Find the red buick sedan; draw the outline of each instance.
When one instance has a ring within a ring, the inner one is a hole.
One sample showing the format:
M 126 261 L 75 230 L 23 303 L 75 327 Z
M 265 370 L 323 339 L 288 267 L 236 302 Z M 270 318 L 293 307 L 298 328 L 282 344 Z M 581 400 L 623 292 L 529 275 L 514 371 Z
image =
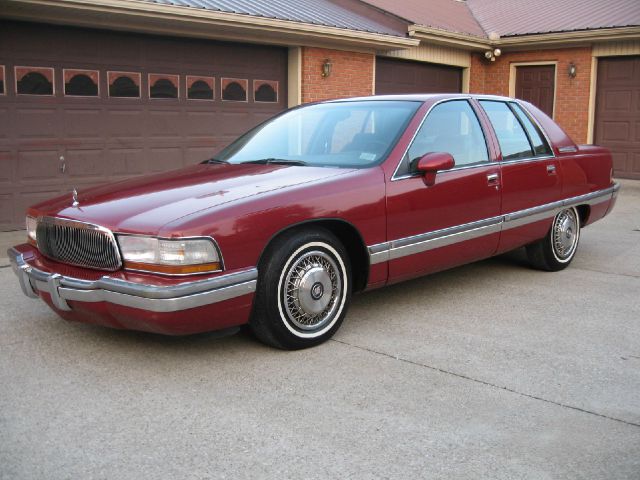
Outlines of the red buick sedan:
M 619 185 L 613 182 L 611 153 L 602 147 L 577 145 L 547 116 L 529 103 L 502 97 L 466 95 L 409 95 L 356 98 L 312 104 L 289 110 L 251 130 L 210 159 L 196 166 L 71 193 L 36 205 L 27 211 L 27 242 L 8 251 L 24 294 L 41 298 L 62 318 L 119 328 L 180 335 L 248 324 L 259 339 L 278 348 L 295 349 L 316 345 L 333 336 L 345 317 L 352 294 L 485 258 L 524 246 L 533 267 L 554 272 L 565 268 L 575 256 L 581 228 L 605 216 L 613 208 Z

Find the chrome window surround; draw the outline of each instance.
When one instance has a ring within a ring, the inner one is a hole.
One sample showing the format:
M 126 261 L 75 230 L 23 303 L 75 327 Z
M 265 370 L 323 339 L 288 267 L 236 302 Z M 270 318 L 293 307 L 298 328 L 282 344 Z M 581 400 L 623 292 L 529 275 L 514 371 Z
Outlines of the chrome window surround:
M 172 286 L 162 286 L 143 284 L 105 276 L 93 281 L 63 276 L 56 273 L 50 273 L 37 269 L 26 262 L 22 253 L 11 247 L 7 252 L 14 271 L 18 277 L 23 293 L 32 298 L 38 298 L 38 290 L 50 294 L 53 303 L 58 309 L 68 311 L 72 309 L 66 301 L 97 302 L 105 302 L 155 312 L 174 312 L 216 303 L 254 292 L 256 287 L 258 274 L 256 267 L 211 278 L 180 283 Z
M 117 242 L 117 237 L 124 236 L 130 236 L 151 238 L 155 238 L 161 240 L 178 241 L 182 240 L 201 239 L 208 240 L 212 242 L 218 254 L 220 266 L 220 270 L 182 274 L 170 274 L 146 270 L 142 270 L 124 267 L 125 270 L 130 271 L 140 272 L 171 277 L 175 277 L 199 275 L 209 274 L 224 271 L 224 261 L 220 247 L 214 238 L 210 236 L 198 236 L 176 237 L 163 237 L 151 235 L 140 235 L 132 233 L 116 233 L 115 236 Z M 123 260 L 123 266 L 124 264 L 124 258 Z M 153 263 L 148 265 L 154 265 Z
M 415 235 L 373 245 L 368 247 L 370 261 L 371 265 L 450 245 L 486 235 L 499 232 L 542 220 L 550 219 L 565 208 L 580 205 L 595 205 L 616 197 L 620 184 L 616 183 L 612 187 L 582 195 L 538 206 L 473 222 Z
M 36 225 L 42 223 L 85 230 L 92 230 L 97 231 L 104 235 L 113 249 L 117 266 L 113 270 L 117 270 L 122 267 L 122 259 L 120 253 L 119 246 L 116 241 L 113 233 L 110 229 L 91 223 L 75 220 L 56 217 L 44 216 L 40 216 L 36 218 Z M 58 259 L 52 257 L 52 260 L 71 265 L 85 268 L 98 269 L 103 269 L 78 263 L 66 262 L 62 262 Z M 38 248 L 42 253 L 42 247 L 38 244 Z M 36 244 L 38 239 L 36 235 Z

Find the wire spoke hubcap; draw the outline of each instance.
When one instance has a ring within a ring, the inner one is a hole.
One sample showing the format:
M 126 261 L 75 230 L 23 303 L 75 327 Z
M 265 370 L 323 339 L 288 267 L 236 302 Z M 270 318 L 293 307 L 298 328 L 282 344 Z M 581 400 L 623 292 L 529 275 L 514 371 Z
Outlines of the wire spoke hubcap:
M 553 247 L 556 254 L 560 259 L 565 260 L 571 257 L 576 248 L 578 236 L 578 219 L 573 209 L 568 209 L 559 213 L 556 218 L 553 225 Z
M 311 251 L 305 253 L 292 263 L 286 275 L 282 294 L 284 307 L 289 320 L 298 328 L 304 330 L 312 330 L 321 329 L 326 323 L 330 322 L 339 305 L 339 300 L 342 294 L 342 282 L 339 274 L 339 270 L 333 258 L 323 251 Z

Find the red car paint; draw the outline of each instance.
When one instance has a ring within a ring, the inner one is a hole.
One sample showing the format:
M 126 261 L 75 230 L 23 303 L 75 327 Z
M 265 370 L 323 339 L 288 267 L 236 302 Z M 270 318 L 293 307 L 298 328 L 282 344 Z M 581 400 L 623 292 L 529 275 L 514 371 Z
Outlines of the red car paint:
M 548 117 L 532 105 L 521 102 L 546 133 L 554 153 L 552 158 L 531 162 L 503 164 L 496 137 L 488 118 L 474 97 L 450 95 L 387 97 L 419 100 L 423 103 L 383 164 L 363 169 L 352 169 L 303 166 L 206 164 L 102 186 L 79 192 L 80 208 L 72 207 L 70 194 L 37 204 L 28 210 L 30 215 L 67 218 L 96 224 L 118 233 L 133 233 L 167 237 L 211 236 L 217 241 L 224 258 L 224 272 L 206 276 L 174 277 L 122 270 L 106 272 L 70 266 L 43 257 L 34 246 L 26 244 L 15 247 L 29 264 L 41 271 L 94 281 L 105 275 L 122 280 L 160 286 L 176 285 L 192 280 L 215 277 L 257 266 L 266 247 L 275 236 L 290 228 L 315 222 L 350 225 L 362 242 L 354 247 L 366 251 L 368 247 L 519 211 L 612 187 L 610 153 L 602 147 L 578 146 Z M 421 177 L 392 180 L 393 174 L 428 111 L 438 102 L 458 98 L 469 99 L 479 119 L 487 141 L 490 162 L 477 168 L 439 172 L 434 186 L 426 187 Z M 160 313 L 103 302 L 69 301 L 70 311 L 57 310 L 46 291 L 39 294 L 64 319 L 122 328 L 170 334 L 186 334 L 240 325 L 250 321 L 253 293 L 227 300 L 178 312 Z M 551 219 L 543 220 L 406 256 L 365 266 L 366 288 L 373 288 L 485 258 L 526 244 L 543 237 L 550 228 Z M 585 208 L 585 225 L 602 217 L 612 208 L 615 198 L 613 194 L 609 199 Z M 486 176 L 496 174 L 495 184 L 488 184 Z M 549 165 L 556 167 L 552 176 L 547 169 Z

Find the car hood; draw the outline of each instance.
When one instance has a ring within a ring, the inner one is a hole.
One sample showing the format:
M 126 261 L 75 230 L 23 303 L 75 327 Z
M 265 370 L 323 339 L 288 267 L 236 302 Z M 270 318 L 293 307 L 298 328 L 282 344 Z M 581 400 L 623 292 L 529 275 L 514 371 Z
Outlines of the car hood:
M 124 233 L 156 234 L 163 225 L 196 212 L 217 207 L 249 197 L 257 196 L 273 191 L 319 181 L 330 177 L 349 173 L 352 169 L 312 167 L 306 166 L 247 164 L 242 165 L 220 164 L 202 164 L 182 169 L 118 182 L 78 191 L 78 206 L 73 206 L 72 192 L 32 207 L 40 215 L 55 216 L 93 223 Z

